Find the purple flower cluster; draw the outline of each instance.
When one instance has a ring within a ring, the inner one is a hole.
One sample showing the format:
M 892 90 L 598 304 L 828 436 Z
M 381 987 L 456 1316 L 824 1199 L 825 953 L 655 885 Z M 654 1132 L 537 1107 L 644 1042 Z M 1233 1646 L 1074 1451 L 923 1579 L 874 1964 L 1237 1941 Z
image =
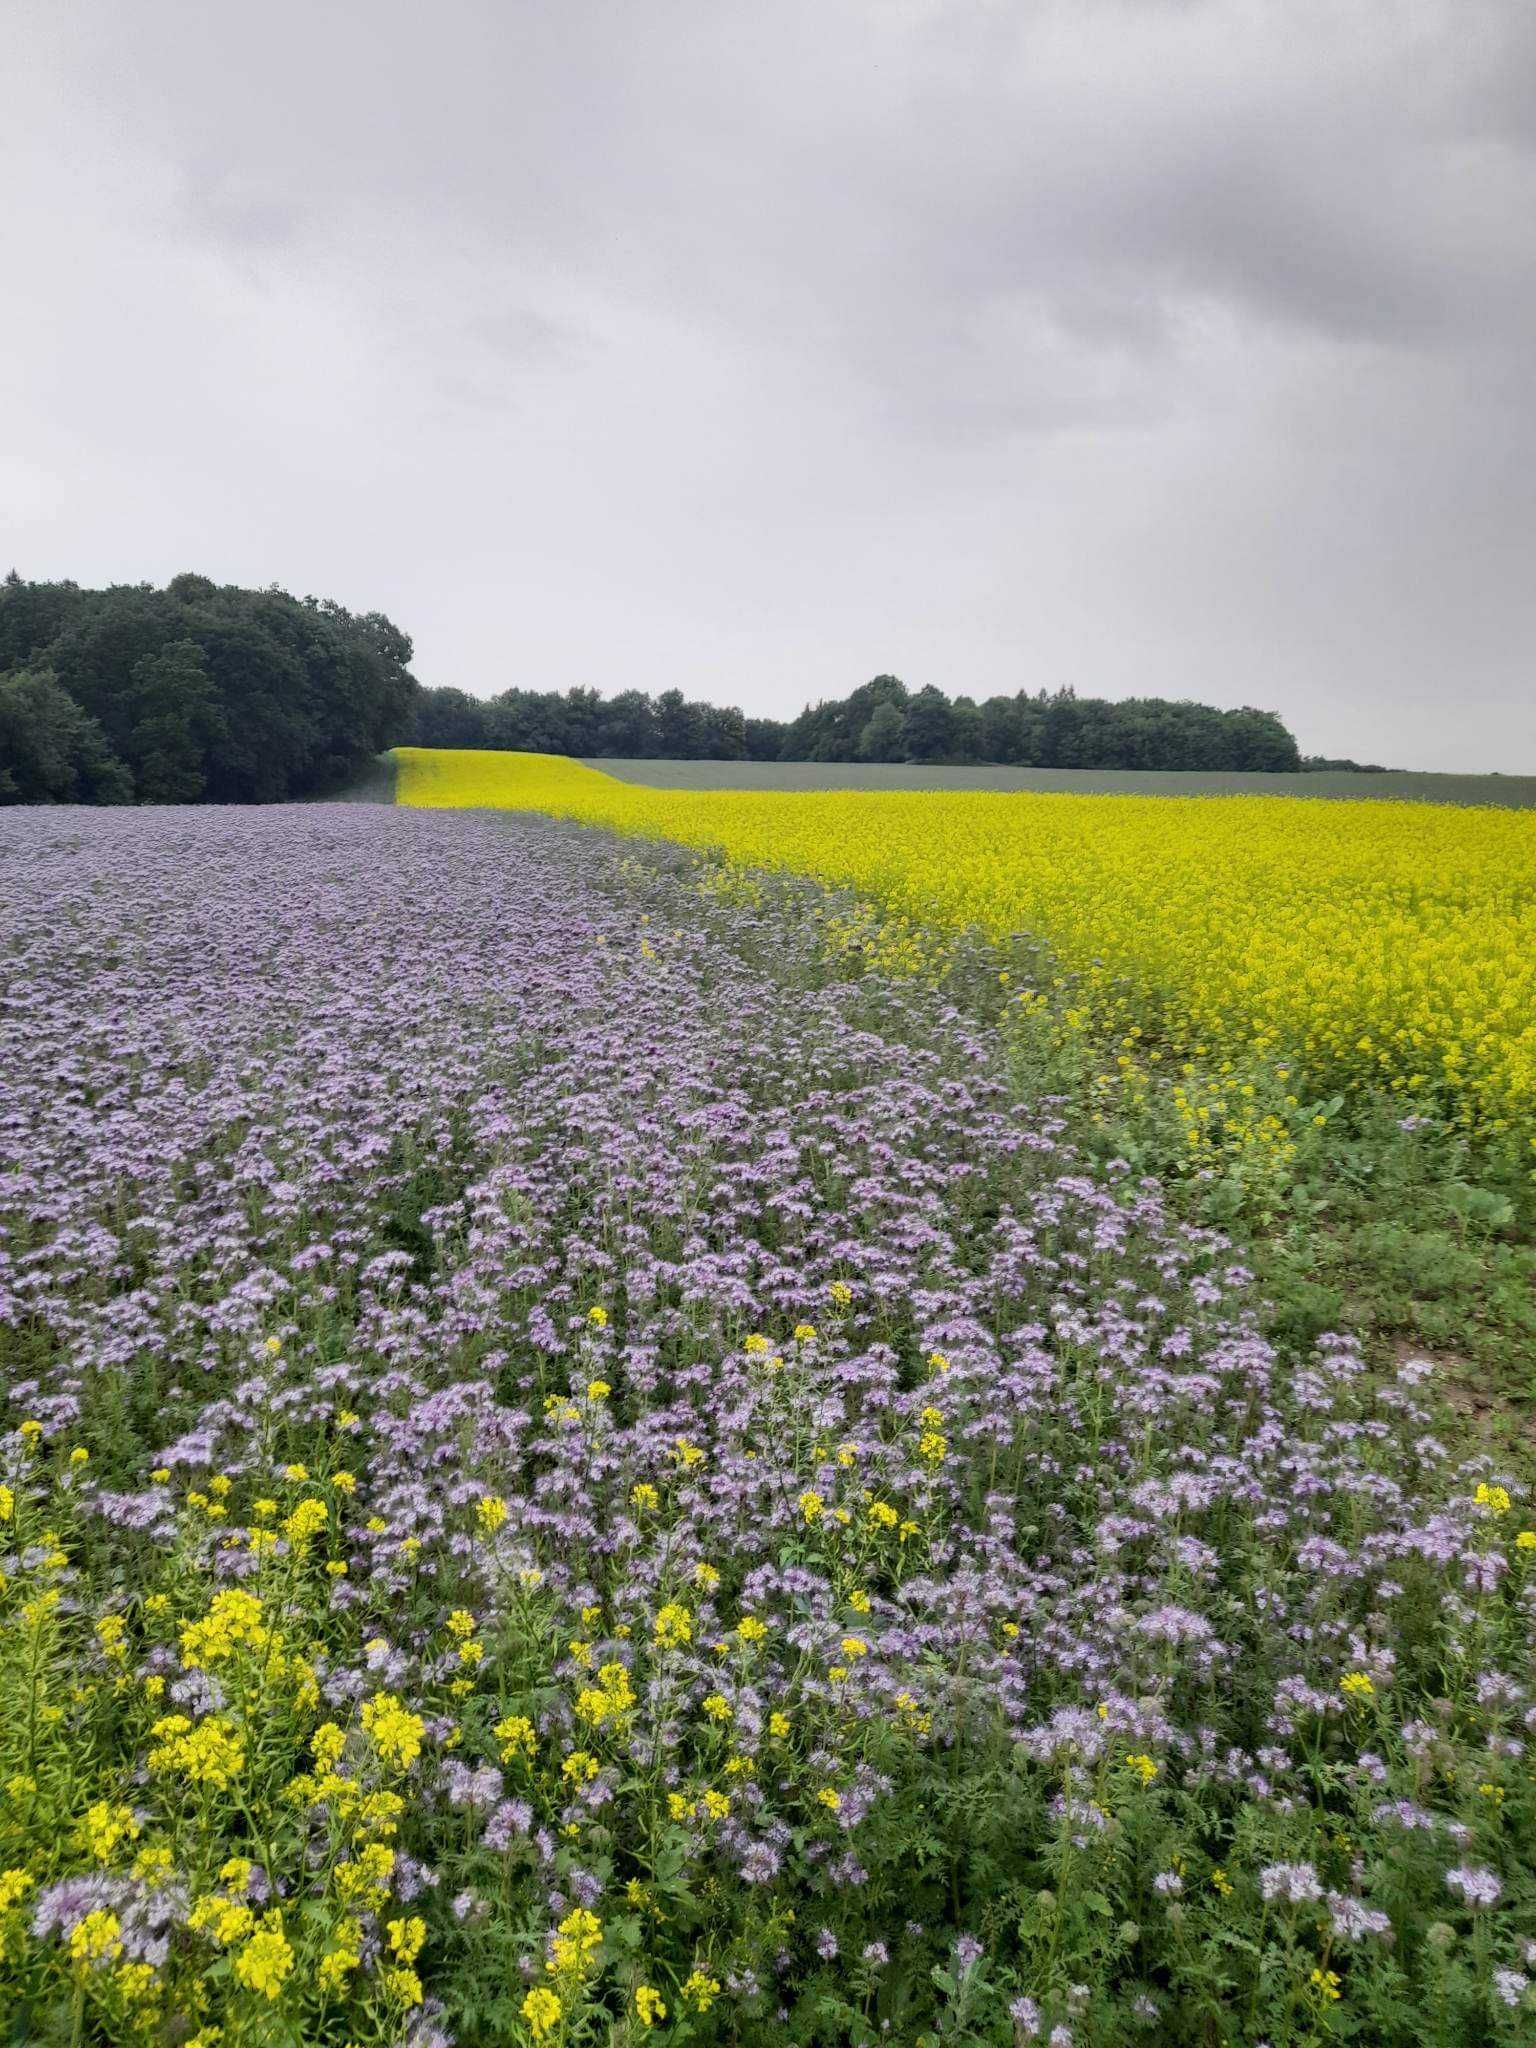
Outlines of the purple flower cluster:
M 1412 1752 L 1446 1739 L 1418 1673 L 1460 1659 L 1480 1672 L 1479 1769 L 1530 1775 L 1532 1601 L 1503 1529 L 1473 1502 L 1488 1462 L 1457 1469 L 1418 1371 L 1380 1383 L 1343 1335 L 1290 1362 L 1268 1340 L 1251 1278 L 1221 1234 L 1183 1222 L 1124 1160 L 1092 1165 L 1061 1106 L 1018 1102 L 990 1034 L 927 989 L 823 972 L 812 917 L 692 893 L 683 854 L 629 848 L 549 822 L 406 810 L 0 814 L 7 954 L 0 994 L 0 1331 L 11 1338 L 10 1419 L 94 1448 L 79 1495 L 121 1566 L 178 1538 L 180 1495 L 220 1474 L 232 1509 L 203 1547 L 210 1572 L 248 1577 L 250 1504 L 322 1443 L 356 1482 L 339 1515 L 320 1709 L 341 1719 L 382 1691 L 419 1708 L 432 1757 L 415 1775 L 400 1867 L 467 1941 L 491 1914 L 486 1859 L 512 1859 L 530 1884 L 601 1915 L 623 1890 L 624 1860 L 585 1846 L 622 1830 L 630 1772 L 663 1769 L 694 1868 L 748 1901 L 784 1885 L 805 1901 L 762 2008 L 776 2011 L 795 1974 L 846 1954 L 874 1971 L 913 1949 L 903 1893 L 878 1866 L 879 1831 L 929 1757 L 986 1755 L 999 1783 L 1038 1785 L 1033 1824 L 1067 1856 L 1114 1856 L 1111 1804 L 1178 1783 L 1214 1816 L 1189 1868 L 1151 1835 L 1139 1895 L 1148 1914 L 1187 1913 L 1237 1815 L 1270 1859 L 1238 1873 L 1256 1912 L 1325 1906 L 1352 1956 L 1392 1924 L 1336 1850 L 1314 1763 L 1319 1743 L 1339 1745 L 1395 1843 L 1419 1832 L 1452 1896 L 1491 1909 L 1501 1879 L 1470 1856 L 1461 1809 L 1408 1820 L 1431 1777 Z M 555 1788 L 522 1787 L 473 1706 L 448 1707 L 459 1609 L 493 1648 L 476 1684 L 531 1715 L 541 1754 L 587 1753 L 580 1694 L 621 1666 L 634 1709 L 590 1709 L 611 1749 Z M 961 1980 L 978 1999 L 1022 1962 L 977 1939 L 990 1903 L 960 1877 L 921 1898 Z M 1028 2039 L 1084 2000 L 1025 1972 L 998 2022 Z M 494 1646 L 536 1604 L 552 1652 L 535 1680 L 496 1669 Z M 1034 1884 L 1050 1871 L 999 1805 L 999 1847 Z M 217 1679 L 173 1673 L 172 1699 L 198 1716 L 219 1709 Z M 1176 1990 L 1168 1976 L 1131 1990 L 1153 2016 Z M 62 1924 L 61 1887 L 36 1903 L 38 1933 Z M 125 1388 L 141 1421 L 135 1454 L 121 1455 Z

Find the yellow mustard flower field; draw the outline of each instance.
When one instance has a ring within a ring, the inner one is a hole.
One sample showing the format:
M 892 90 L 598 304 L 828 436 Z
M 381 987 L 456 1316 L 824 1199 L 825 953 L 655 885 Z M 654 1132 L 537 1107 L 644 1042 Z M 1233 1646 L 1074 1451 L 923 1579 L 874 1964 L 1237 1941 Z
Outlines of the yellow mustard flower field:
M 1181 1053 L 1236 1053 L 1294 1060 L 1317 1088 L 1375 1086 L 1448 1111 L 1467 1131 L 1526 1146 L 1536 1129 L 1536 814 L 1401 802 L 1314 802 L 1272 797 L 1166 798 L 975 792 L 771 792 L 653 789 L 624 783 L 561 756 L 404 748 L 396 750 L 397 801 L 410 806 L 526 809 L 714 851 L 735 865 L 799 872 L 854 891 L 916 927 L 974 928 L 993 940 L 1024 932 L 1046 942 L 1074 988 L 1084 1024 L 1106 1037 L 1157 1039 Z

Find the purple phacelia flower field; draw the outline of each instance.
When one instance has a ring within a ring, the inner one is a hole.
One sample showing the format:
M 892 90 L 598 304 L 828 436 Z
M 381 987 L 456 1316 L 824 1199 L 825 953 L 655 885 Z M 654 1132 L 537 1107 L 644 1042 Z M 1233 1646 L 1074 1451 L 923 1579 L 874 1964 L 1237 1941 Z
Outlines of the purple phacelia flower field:
M 737 903 L 694 887 L 691 857 L 524 817 L 325 808 L 0 815 L 0 1332 L 7 1398 L 0 1505 L 0 1980 L 21 2039 L 177 2044 L 782 2043 L 1529 2041 L 1536 1960 L 1532 1507 L 1516 1476 L 1468 1454 L 1423 1365 L 1372 1374 L 1346 1331 L 1301 1357 L 1277 1352 L 1239 1246 L 1176 1218 L 1154 1184 L 1078 1150 L 1071 1106 L 1016 1100 L 993 1034 L 951 998 L 829 962 L 811 893 L 784 884 Z

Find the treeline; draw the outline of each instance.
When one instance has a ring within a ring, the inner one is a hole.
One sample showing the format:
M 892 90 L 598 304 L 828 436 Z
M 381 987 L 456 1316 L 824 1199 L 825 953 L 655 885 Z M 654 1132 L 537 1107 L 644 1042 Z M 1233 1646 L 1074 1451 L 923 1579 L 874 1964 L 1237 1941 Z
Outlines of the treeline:
M 0 586 L 0 802 L 268 802 L 329 792 L 351 780 L 370 757 L 394 743 L 549 752 L 579 757 L 1000 765 L 1057 768 L 1294 773 L 1304 766 L 1294 739 L 1274 713 L 1151 698 L 1110 701 L 1064 689 L 973 699 L 879 675 L 843 699 L 815 703 L 789 721 L 744 716 L 739 709 L 686 699 L 681 692 L 510 689 L 486 701 L 451 687 L 422 690 L 410 673 L 411 641 L 381 613 L 355 615 L 328 601 L 221 585 L 189 573 L 168 583 L 85 590 L 72 583 L 26 583 L 14 571 Z
M 486 701 L 452 688 L 424 689 L 418 701 L 413 741 L 417 745 L 538 751 L 585 757 L 1003 765 L 1050 768 L 1199 770 L 1291 773 L 1302 767 L 1296 741 L 1274 713 L 1252 709 L 1224 710 L 1185 701 L 1145 698 L 1116 701 L 1079 696 L 1070 689 L 976 699 L 948 696 L 931 685 L 913 693 L 895 676 L 881 675 L 839 700 L 817 703 L 791 721 L 744 717 L 738 709 L 690 701 L 674 688 L 654 697 L 633 689 L 606 699 L 590 688 L 543 692 L 514 689 Z
M 200 575 L 179 575 L 165 587 L 127 585 L 92 591 L 70 583 L 30 583 L 13 572 L 0 587 L 0 803 L 267 802 L 333 791 L 354 776 L 362 763 L 410 731 L 420 690 L 409 670 L 412 642 L 382 614 L 355 615 L 329 601 L 217 585 Z
M 606 699 L 587 686 L 548 692 L 512 688 L 487 701 L 447 685 L 423 689 L 417 703 L 411 743 L 419 746 L 541 752 L 583 757 L 678 759 L 777 759 L 777 752 L 754 752 L 764 732 L 786 730 L 771 720 L 748 719 L 738 710 L 685 699 L 675 688 L 653 697 L 631 688 Z

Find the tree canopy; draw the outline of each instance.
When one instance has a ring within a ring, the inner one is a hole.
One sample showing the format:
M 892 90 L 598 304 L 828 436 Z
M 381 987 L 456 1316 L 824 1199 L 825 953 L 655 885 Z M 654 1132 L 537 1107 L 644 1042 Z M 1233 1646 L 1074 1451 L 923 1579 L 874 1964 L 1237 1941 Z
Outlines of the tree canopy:
M 980 703 L 967 696 L 949 697 L 931 684 L 913 693 L 894 675 L 879 675 L 844 698 L 815 703 L 791 721 L 744 717 L 738 709 L 685 700 L 675 688 L 653 698 L 635 689 L 604 699 L 591 689 L 543 692 L 515 689 L 485 701 L 453 688 L 422 691 L 412 738 L 416 744 L 551 752 L 590 758 L 699 758 L 792 761 L 1018 765 L 1027 767 L 1295 772 L 1302 766 L 1296 742 L 1275 713 L 1247 708 L 1229 711 L 1186 701 L 1144 698 L 1115 701 L 1079 696 L 1071 689 L 994 696 Z
M 163 589 L 134 584 L 89 591 L 71 583 L 29 583 L 13 572 L 0 587 L 0 802 L 262 802 L 322 793 L 344 784 L 369 757 L 409 732 L 420 688 L 410 671 L 411 641 L 381 613 L 356 615 L 329 601 L 218 585 L 199 575 L 179 575 Z

